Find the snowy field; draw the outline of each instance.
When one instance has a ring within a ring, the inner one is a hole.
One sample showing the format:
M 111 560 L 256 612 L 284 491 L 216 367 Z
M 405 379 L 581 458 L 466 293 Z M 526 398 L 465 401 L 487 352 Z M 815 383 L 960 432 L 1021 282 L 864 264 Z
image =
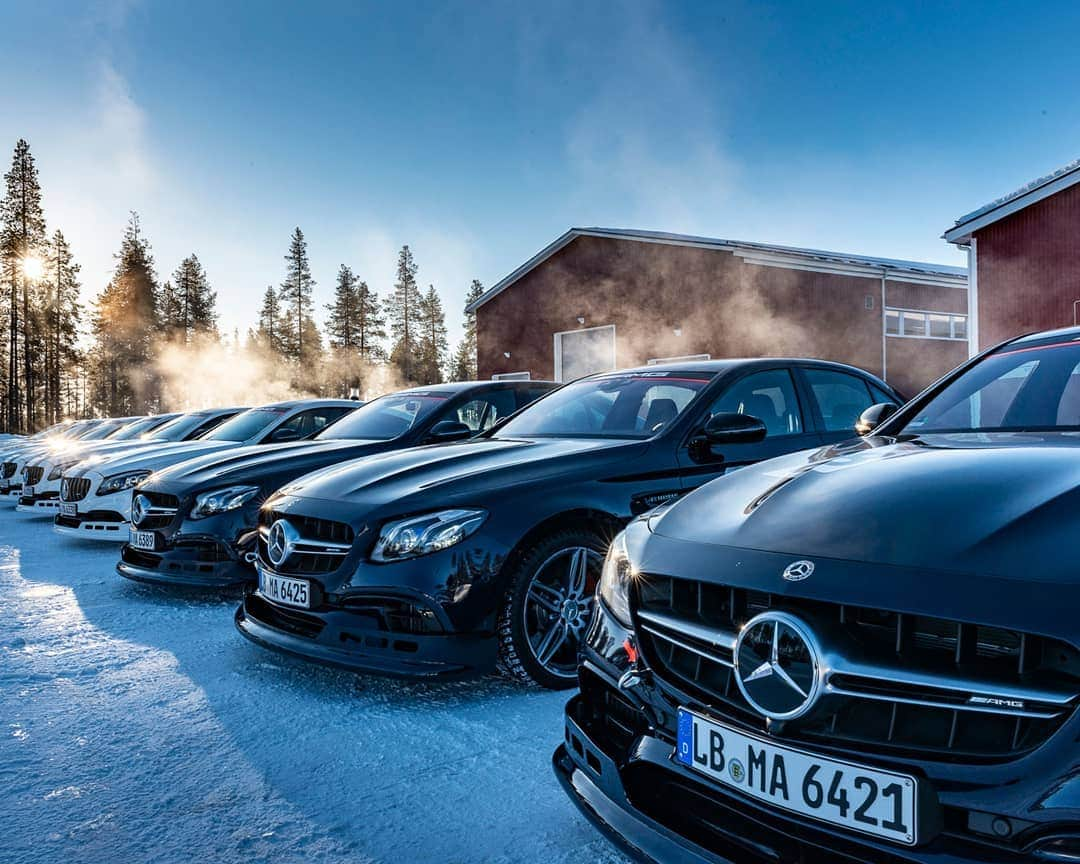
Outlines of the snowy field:
M 441 685 L 403 684 L 310 667 L 260 650 L 233 631 L 234 596 L 167 593 L 129 583 L 112 572 L 118 550 L 56 537 L 48 522 L 30 521 L 3 509 L 0 521 L 0 860 L 4 864 L 103 862 L 306 862 L 622 862 L 577 813 L 553 778 L 549 758 L 561 735 L 561 713 L 566 694 L 531 691 L 493 679 Z

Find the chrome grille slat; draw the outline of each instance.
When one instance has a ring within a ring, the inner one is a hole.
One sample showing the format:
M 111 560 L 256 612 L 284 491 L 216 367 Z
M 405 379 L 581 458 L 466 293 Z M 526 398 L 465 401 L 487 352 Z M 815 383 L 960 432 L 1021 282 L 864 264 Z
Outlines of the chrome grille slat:
M 822 657 L 823 695 L 814 713 L 785 725 L 783 736 L 819 740 L 836 747 L 874 743 L 932 758 L 1009 759 L 1038 747 L 1074 712 L 1080 692 L 1080 679 L 1061 667 L 1080 658 L 1080 652 L 1067 643 L 984 625 L 801 599 L 709 583 L 647 575 L 637 582 L 633 603 L 644 656 L 659 677 L 694 695 L 719 714 L 764 726 L 764 721 L 744 699 L 734 681 L 734 649 L 739 629 L 756 614 L 774 608 L 800 615 L 820 628 L 825 650 Z

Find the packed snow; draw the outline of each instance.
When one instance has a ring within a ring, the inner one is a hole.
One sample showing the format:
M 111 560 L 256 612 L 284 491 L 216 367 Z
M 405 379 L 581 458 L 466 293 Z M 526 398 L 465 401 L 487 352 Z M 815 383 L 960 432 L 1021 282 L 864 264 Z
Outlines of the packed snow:
M 6 864 L 108 862 L 461 862 L 621 862 L 620 856 L 579 816 L 552 776 L 549 756 L 561 737 L 561 712 L 567 694 L 525 689 L 497 679 L 435 684 L 401 683 L 333 671 L 279 657 L 248 643 L 232 629 L 236 595 L 171 592 L 132 584 L 113 573 L 118 549 L 55 536 L 49 524 L 0 510 L 0 860 Z

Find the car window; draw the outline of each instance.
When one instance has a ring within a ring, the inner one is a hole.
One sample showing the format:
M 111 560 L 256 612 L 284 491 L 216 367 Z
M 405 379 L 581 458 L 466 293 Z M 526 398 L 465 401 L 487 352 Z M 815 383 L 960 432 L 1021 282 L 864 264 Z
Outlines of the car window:
M 327 406 L 301 411 L 274 430 L 287 429 L 295 431 L 302 438 L 319 431 L 351 409 L 343 407 Z
M 319 440 L 390 440 L 406 433 L 415 425 L 446 404 L 448 397 L 445 392 L 407 391 L 403 393 L 384 396 L 373 400 L 356 409 L 318 435 Z
M 836 432 L 851 431 L 859 417 L 873 402 L 873 398 L 865 382 L 860 377 L 833 370 L 808 368 L 803 370 L 818 406 L 826 431 Z
M 903 429 L 909 433 L 942 432 L 1050 430 L 1080 430 L 1080 342 L 1069 342 L 1006 348 L 988 356 L 948 384 L 941 392 L 927 403 Z
M 276 422 L 284 415 L 288 413 L 288 407 L 268 407 L 250 409 L 235 416 L 211 431 L 205 436 L 205 440 L 221 440 L 239 442 L 247 441 L 266 430 L 272 423 Z
M 195 439 L 204 435 L 235 415 L 223 414 L 209 417 L 188 433 L 186 439 Z
M 669 427 L 712 377 L 707 373 L 652 372 L 634 372 L 590 377 L 565 386 L 536 404 L 526 408 L 495 433 L 496 437 L 559 437 L 648 438 Z
M 737 413 L 750 415 L 762 420 L 766 428 L 768 438 L 801 433 L 805 427 L 790 371 L 779 369 L 753 373 L 737 381 L 723 392 L 710 408 L 710 414 L 723 413 Z
M 883 390 L 870 382 L 869 386 L 875 403 L 887 403 L 899 404 L 901 400 L 898 397 L 898 395 L 891 394 Z
M 499 420 L 514 412 L 517 406 L 517 401 L 512 388 L 487 392 L 454 409 L 450 410 L 438 420 L 452 420 L 463 423 L 474 432 L 482 432 L 492 427 Z

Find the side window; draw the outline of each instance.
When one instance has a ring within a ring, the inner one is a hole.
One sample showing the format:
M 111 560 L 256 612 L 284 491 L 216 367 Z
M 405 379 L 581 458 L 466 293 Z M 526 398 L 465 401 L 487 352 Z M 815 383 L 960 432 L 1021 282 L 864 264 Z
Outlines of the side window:
M 220 424 L 234 415 L 219 415 L 211 418 L 204 421 L 191 432 L 187 436 L 189 440 L 198 438 L 210 431 Z
M 897 396 L 892 395 L 888 393 L 871 383 L 869 385 L 872 397 L 875 403 L 891 402 L 895 404 L 899 404 L 900 400 Z
M 812 390 L 822 416 L 826 431 L 834 432 L 851 431 L 862 412 L 873 403 L 873 398 L 865 382 L 860 378 L 846 373 L 821 369 L 805 369 L 804 372 Z
M 799 434 L 805 429 L 790 371 L 781 369 L 754 373 L 743 378 L 731 385 L 711 406 L 710 413 L 741 413 L 756 417 L 764 422 L 769 437 Z
M 530 387 L 517 390 L 517 405 L 519 409 L 524 407 L 539 398 L 552 391 L 550 388 L 543 388 Z
M 300 437 L 305 437 L 319 431 L 331 422 L 337 419 L 344 413 L 352 409 L 326 406 L 300 412 L 279 427 L 281 429 L 288 429 L 296 431 Z
M 1072 370 L 1064 387 L 1058 406 L 1056 421 L 1056 425 L 1063 426 L 1075 426 L 1080 425 L 1080 364 Z
M 662 384 L 658 384 L 647 389 L 642 398 L 635 424 L 635 432 L 651 435 L 656 434 L 675 419 L 697 393 L 689 388 Z
M 501 419 L 517 410 L 517 401 L 513 389 L 491 391 L 464 404 L 453 410 L 441 420 L 450 419 L 463 423 L 476 433 L 485 431 Z

